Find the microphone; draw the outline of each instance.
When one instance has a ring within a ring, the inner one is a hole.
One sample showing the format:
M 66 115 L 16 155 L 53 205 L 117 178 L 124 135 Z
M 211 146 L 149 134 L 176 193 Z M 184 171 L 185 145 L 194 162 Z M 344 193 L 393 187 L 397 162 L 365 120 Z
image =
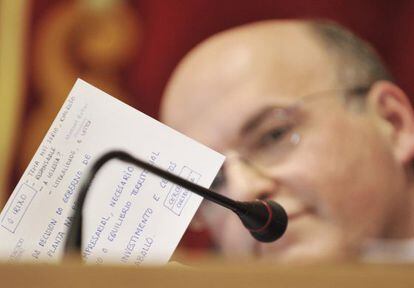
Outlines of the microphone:
M 82 212 L 86 196 L 92 182 L 99 170 L 110 160 L 115 159 L 138 166 L 160 177 L 199 195 L 206 199 L 230 210 L 237 214 L 243 224 L 249 231 L 254 238 L 261 242 L 272 242 L 280 238 L 286 230 L 288 221 L 287 214 L 282 206 L 275 202 L 270 200 L 257 200 L 249 202 L 244 202 L 236 201 L 168 172 L 141 160 L 123 151 L 114 150 L 106 153 L 96 160 L 83 182 L 76 201 L 76 208 L 72 220 L 72 224 L 69 229 L 68 236 L 65 245 L 65 253 L 71 250 L 75 250 L 80 251 L 82 244 Z

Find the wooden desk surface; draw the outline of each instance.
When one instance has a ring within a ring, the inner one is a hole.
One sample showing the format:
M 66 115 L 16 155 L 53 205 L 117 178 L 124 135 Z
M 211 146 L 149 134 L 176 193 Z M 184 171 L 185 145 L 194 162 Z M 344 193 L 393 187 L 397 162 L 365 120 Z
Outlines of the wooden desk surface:
M 382 265 L 348 264 L 301 266 L 276 266 L 224 264 L 210 264 L 195 268 L 188 268 L 169 266 L 158 268 L 142 268 L 111 266 L 88 266 L 75 263 L 65 263 L 60 265 L 30 264 L 0 264 L 0 287 L 129 287 L 204 287 L 208 288 L 217 287 L 309 287 L 333 287 L 337 288 L 346 287 L 362 287 L 366 288 L 393 287 L 405 287 L 414 288 L 414 265 Z

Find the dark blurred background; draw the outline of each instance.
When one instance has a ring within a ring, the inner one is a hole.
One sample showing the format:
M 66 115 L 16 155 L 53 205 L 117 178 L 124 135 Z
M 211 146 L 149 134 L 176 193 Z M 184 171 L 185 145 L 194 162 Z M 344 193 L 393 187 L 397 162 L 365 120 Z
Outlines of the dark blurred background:
M 0 67 L 1 111 L 0 182 L 4 201 L 11 192 L 40 142 L 75 81 L 79 77 L 157 119 L 160 100 L 167 81 L 177 63 L 188 51 L 204 39 L 220 31 L 246 23 L 267 19 L 304 18 L 317 18 L 330 19 L 344 25 L 369 42 L 378 50 L 399 84 L 413 100 L 414 83 L 411 79 L 411 70 L 414 65 L 414 13 L 414 1 L 358 0 L 291 0 L 287 1 L 277 0 L 144 0 L 140 1 L 102 0 L 38 0 L 24 1 L 2 0 L 0 7 Z M 202 234 L 194 233 L 185 237 L 184 244 L 191 246 L 207 246 Z

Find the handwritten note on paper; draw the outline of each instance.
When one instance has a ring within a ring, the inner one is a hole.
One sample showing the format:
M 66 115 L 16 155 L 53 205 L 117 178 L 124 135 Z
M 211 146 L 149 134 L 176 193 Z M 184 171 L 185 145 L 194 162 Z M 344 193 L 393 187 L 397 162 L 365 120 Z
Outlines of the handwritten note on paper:
M 62 258 L 64 242 L 69 228 L 77 194 L 83 177 L 95 159 L 109 150 L 120 149 L 207 188 L 213 180 L 224 160 L 223 156 L 162 124 L 79 79 L 72 90 L 0 215 L 0 256 L 7 261 L 56 261 Z M 199 196 L 156 176 L 141 168 L 114 160 L 103 167 L 96 177 L 88 195 L 85 209 L 82 257 L 89 263 L 122 263 L 135 265 L 148 264 L 163 264 L 168 261 L 202 200 Z

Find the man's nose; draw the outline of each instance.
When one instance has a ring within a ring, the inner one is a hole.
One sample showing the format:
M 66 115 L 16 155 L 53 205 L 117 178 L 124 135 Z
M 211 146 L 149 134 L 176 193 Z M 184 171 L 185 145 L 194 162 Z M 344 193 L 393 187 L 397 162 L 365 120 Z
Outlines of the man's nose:
M 277 193 L 278 185 L 277 180 L 266 176 L 264 172 L 259 170 L 247 160 L 243 158 L 235 152 L 228 152 L 224 166 L 225 187 L 224 188 L 227 195 L 235 200 L 242 201 L 249 201 L 257 199 L 265 199 L 273 197 Z

